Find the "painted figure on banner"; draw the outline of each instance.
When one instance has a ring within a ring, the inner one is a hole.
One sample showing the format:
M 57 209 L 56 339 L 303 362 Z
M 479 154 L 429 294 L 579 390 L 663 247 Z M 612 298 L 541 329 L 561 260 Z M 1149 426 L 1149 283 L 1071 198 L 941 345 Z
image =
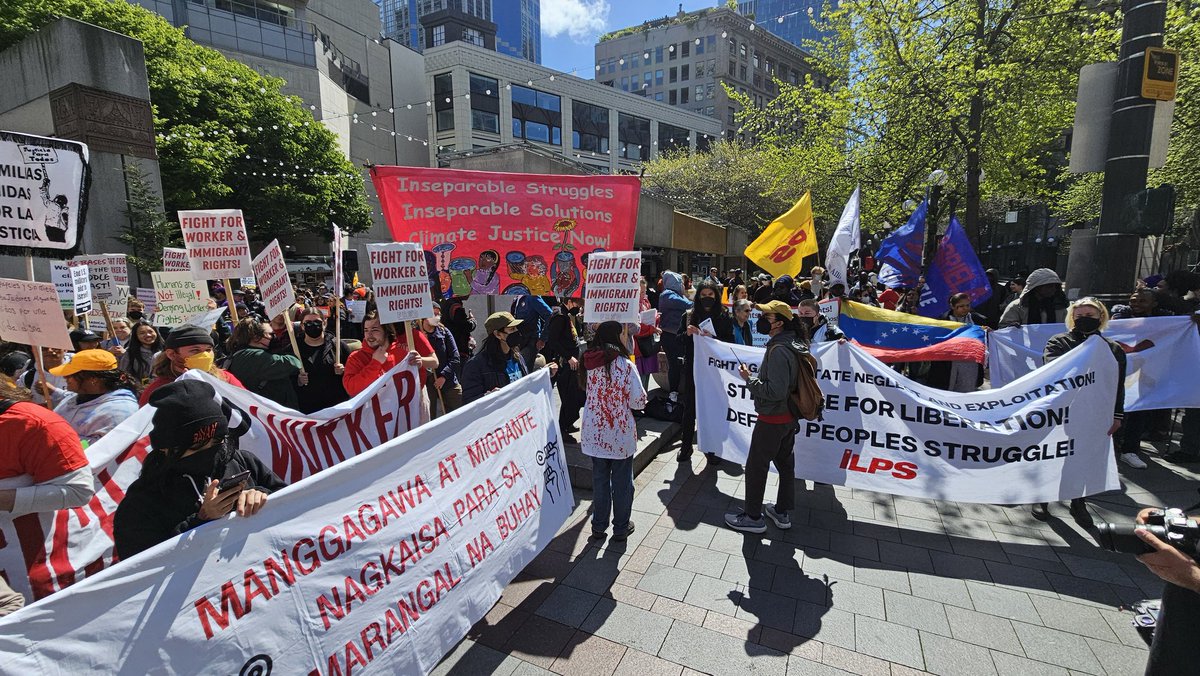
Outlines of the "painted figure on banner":
M 448 297 L 468 296 L 471 292 L 471 276 L 475 269 L 475 260 L 468 257 L 458 257 L 451 260 L 449 265 L 450 287 Z
M 471 284 L 471 294 L 498 294 L 500 290 L 500 278 L 498 273 L 499 255 L 497 251 L 488 249 L 480 253 L 478 259 L 478 265 L 475 269 Z
M 43 177 L 40 188 L 41 197 L 46 210 L 43 224 L 49 241 L 62 243 L 66 241 L 66 234 L 69 227 L 69 201 L 65 194 L 58 194 L 51 197 L 49 176 L 43 163 L 42 166 Z
M 551 275 L 554 281 L 553 286 L 554 295 L 559 298 L 573 297 L 579 288 L 581 283 L 580 271 L 575 259 L 575 255 L 569 251 L 559 251 L 555 256 L 555 260 L 551 267 Z
M 522 261 L 520 271 L 516 272 L 510 272 L 510 277 L 524 285 L 532 295 L 543 296 L 552 295 L 552 286 L 548 272 L 548 267 L 544 257 L 540 255 L 527 256 L 521 254 Z M 511 261 L 512 253 L 520 252 L 510 252 L 509 256 Z

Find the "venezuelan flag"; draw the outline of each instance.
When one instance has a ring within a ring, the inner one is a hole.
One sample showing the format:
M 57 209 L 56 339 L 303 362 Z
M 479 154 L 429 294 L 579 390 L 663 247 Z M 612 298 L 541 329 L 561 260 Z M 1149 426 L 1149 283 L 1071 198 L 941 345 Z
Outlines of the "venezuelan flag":
M 982 327 L 949 321 L 931 319 L 916 315 L 887 310 L 851 301 L 842 300 L 838 326 L 846 335 L 879 360 L 886 363 L 897 363 L 919 361 L 971 361 L 983 364 L 986 353 L 986 334 Z

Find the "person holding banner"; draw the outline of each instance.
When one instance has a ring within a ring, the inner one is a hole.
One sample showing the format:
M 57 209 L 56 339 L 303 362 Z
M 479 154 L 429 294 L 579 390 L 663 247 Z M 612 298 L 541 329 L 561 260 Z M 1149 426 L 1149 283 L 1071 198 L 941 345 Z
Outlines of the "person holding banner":
M 349 398 L 343 385 L 344 365 L 351 352 L 346 341 L 341 342 L 339 362 L 336 353 L 336 338 L 327 332 L 327 321 L 318 307 L 306 307 L 302 317 L 303 339 L 297 344 L 304 369 L 297 378 L 298 411 L 312 413 L 342 403 Z
M 397 331 L 395 324 L 381 324 L 377 308 L 373 307 L 367 311 L 363 324 L 364 342 L 362 347 L 347 358 L 343 378 L 343 384 L 348 394 L 352 397 L 363 391 L 395 366 L 403 361 L 418 367 L 422 373 L 437 370 L 438 360 L 431 345 L 423 332 L 418 330 L 412 332 L 413 347 L 408 346 L 406 335 Z M 427 378 L 422 377 L 422 386 Z
M 468 404 L 495 390 L 515 382 L 529 373 L 529 367 L 518 350 L 522 340 L 518 329 L 523 322 L 507 312 L 498 312 L 489 316 L 485 322 L 488 335 L 477 354 L 465 364 L 462 375 L 463 403 Z M 558 364 L 551 362 L 548 366 L 552 378 L 557 375 Z
M 838 327 L 828 323 L 827 319 L 821 314 L 819 301 L 813 299 L 807 299 L 800 302 L 796 310 L 796 319 L 805 331 L 803 335 L 808 336 L 809 343 L 816 343 L 845 340 L 846 336 Z
M 247 317 L 239 321 L 233 332 L 228 348 L 230 355 L 226 368 L 242 382 L 249 384 L 246 389 L 294 410 L 300 405 L 295 383 L 303 368 L 300 359 L 292 354 L 276 354 L 268 351 L 274 335 L 270 324 L 262 322 L 258 317 Z
M 438 360 L 437 370 L 429 375 L 427 382 L 427 390 L 430 400 L 431 418 L 439 417 L 455 410 L 462 406 L 462 389 L 459 379 L 462 363 L 455 338 L 441 322 L 441 308 L 436 303 L 433 307 L 434 316 L 421 320 L 421 329 L 433 347 Z M 438 405 L 435 413 L 435 404 Z
M 145 457 L 140 476 L 129 487 L 115 514 L 113 532 L 116 554 L 125 559 L 210 521 L 220 519 L 232 511 L 243 517 L 254 515 L 265 505 L 269 494 L 287 485 L 254 455 L 237 447 L 236 432 L 231 433 L 226 412 L 216 398 L 216 392 L 210 383 L 189 379 L 167 384 L 154 393 L 149 402 L 155 409 L 149 439 L 154 450 Z M 235 479 L 233 485 L 221 486 L 225 479 Z
M 605 538 L 611 517 L 615 542 L 625 540 L 636 528 L 630 518 L 634 496 L 633 459 L 637 451 L 637 430 L 632 411 L 646 407 L 647 397 L 630 359 L 625 327 L 617 321 L 605 321 L 597 327 L 594 337 L 583 354 L 582 368 L 578 370 L 578 382 L 586 393 L 586 402 L 583 409 L 580 436 L 582 452 L 593 459 L 593 495 L 592 538 Z
M 757 375 L 753 375 L 745 364 L 740 364 L 739 373 L 746 383 L 757 414 L 745 467 L 746 495 L 742 512 L 725 514 L 725 522 L 731 529 L 758 534 L 766 531 L 765 515 L 781 529 L 790 529 L 791 525 L 789 513 L 794 505 L 795 466 L 794 447 L 799 417 L 793 412 L 791 401 L 801 366 L 800 361 L 808 352 L 801 342 L 804 334 L 786 301 L 776 300 L 756 307 L 764 314 L 757 320 L 756 330 L 769 336 L 764 359 Z M 763 505 L 767 478 L 771 464 L 775 465 L 779 478 L 777 498 L 775 505 Z
M 681 425 L 681 445 L 677 457 L 677 462 L 688 462 L 692 453 L 696 428 L 695 384 L 693 367 L 694 353 L 694 336 L 714 337 L 723 342 L 734 343 L 732 317 L 719 302 L 720 290 L 715 280 L 706 279 L 697 284 L 695 305 L 683 318 L 684 334 L 682 338 L 684 357 L 683 382 L 682 386 L 684 410 Z M 719 462 L 719 458 L 711 451 L 708 455 L 710 462 Z
M 214 342 L 210 332 L 198 326 L 185 325 L 176 328 L 170 332 L 152 370 L 155 377 L 141 393 L 139 404 L 143 406 L 147 404 L 152 394 L 159 388 L 174 381 L 189 369 L 201 370 L 234 386 L 245 389 L 241 381 L 231 373 L 215 366 Z
M 1108 323 L 1109 315 L 1106 306 L 1096 298 L 1086 297 L 1073 302 L 1067 310 L 1066 326 L 1068 331 L 1051 337 L 1044 348 L 1043 363 L 1049 363 L 1081 345 L 1093 335 L 1100 337 L 1110 349 L 1118 365 L 1118 378 L 1116 384 L 1116 396 L 1112 421 L 1107 433 L 1111 436 L 1120 429 L 1124 415 L 1125 380 L 1127 365 L 1126 354 L 1120 345 L 1104 337 L 1101 333 Z M 1070 513 L 1081 526 L 1090 526 L 1093 521 L 1083 497 L 1071 500 Z M 1120 454 L 1119 458 L 1126 464 L 1137 469 L 1144 469 L 1147 465 L 1135 454 Z M 1039 503 L 1032 508 L 1032 516 L 1044 521 L 1049 515 L 1048 503 Z M 1033 288 L 1032 283 L 1026 288 Z
M 138 411 L 137 392 L 138 386 L 129 375 L 119 369 L 116 357 L 106 350 L 95 349 L 78 352 L 71 361 L 51 370 L 51 374 L 62 377 L 67 380 L 67 387 L 75 396 L 66 399 L 55 408 L 55 412 L 62 416 L 72 427 L 86 446 L 94 443 L 125 420 Z
M 750 301 L 744 298 L 733 300 L 732 314 L 733 320 L 733 332 L 734 342 L 739 345 L 753 346 L 752 328 L 749 323 L 751 312 L 753 305 Z
M 684 314 L 693 307 L 693 303 L 684 294 L 682 276 L 669 270 L 662 273 L 663 290 L 659 297 L 657 307 L 660 314 L 661 346 L 668 359 L 668 391 L 671 401 L 678 401 L 681 379 L 684 374 L 684 352 L 683 337 L 680 333 Z

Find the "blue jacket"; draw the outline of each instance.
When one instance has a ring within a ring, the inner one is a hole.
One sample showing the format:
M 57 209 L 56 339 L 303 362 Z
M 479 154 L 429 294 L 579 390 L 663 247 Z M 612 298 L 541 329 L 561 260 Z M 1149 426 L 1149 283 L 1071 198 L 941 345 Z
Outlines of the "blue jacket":
M 511 312 L 516 319 L 529 323 L 531 327 L 536 328 L 536 333 L 522 326 L 522 334 L 526 336 L 534 336 L 539 340 L 544 340 L 548 321 L 552 314 L 552 310 L 541 297 L 529 295 L 522 295 L 515 299 L 511 308 Z
M 692 308 L 693 302 L 683 294 L 682 277 L 677 273 L 665 270 L 663 277 L 664 291 L 659 295 L 658 308 L 660 315 L 659 326 L 665 333 L 677 333 L 682 321 L 684 313 Z
M 443 326 L 439 326 L 431 333 L 425 334 L 433 348 L 439 362 L 435 376 L 445 377 L 447 385 L 452 386 L 458 383 L 458 371 L 461 366 L 460 355 L 455 339 L 449 330 Z

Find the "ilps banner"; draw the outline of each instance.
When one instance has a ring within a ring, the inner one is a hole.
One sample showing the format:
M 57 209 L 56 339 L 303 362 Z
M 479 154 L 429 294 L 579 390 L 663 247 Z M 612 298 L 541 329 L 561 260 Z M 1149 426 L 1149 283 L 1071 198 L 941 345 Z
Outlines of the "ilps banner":
M 815 347 L 819 381 L 827 400 L 823 420 L 800 422 L 795 444 L 796 477 L 885 493 L 951 501 L 993 504 L 1023 504 L 1064 500 L 1119 488 L 1110 436 L 1118 367 L 1107 346 L 1094 339 L 1039 370 L 1001 388 L 970 393 L 953 393 L 929 388 L 905 378 L 852 344 L 824 343 Z M 756 417 L 747 386 L 738 374 L 739 361 L 756 373 L 765 349 L 733 345 L 697 338 L 695 368 L 699 448 L 737 463 L 745 462 Z

